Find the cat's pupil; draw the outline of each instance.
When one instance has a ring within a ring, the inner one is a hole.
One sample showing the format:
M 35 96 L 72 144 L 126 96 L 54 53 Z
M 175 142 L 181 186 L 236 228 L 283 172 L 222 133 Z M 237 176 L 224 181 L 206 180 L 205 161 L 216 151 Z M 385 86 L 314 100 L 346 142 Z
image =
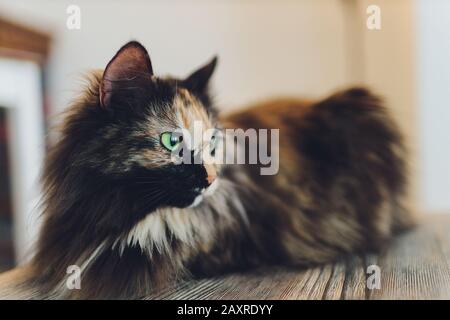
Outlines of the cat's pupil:
M 174 146 L 180 142 L 182 142 L 184 137 L 180 136 L 171 135 L 170 140 L 171 145 Z
M 213 135 L 210 141 L 210 150 L 211 148 L 210 152 L 211 156 L 215 156 L 216 142 L 216 137 L 214 136 Z

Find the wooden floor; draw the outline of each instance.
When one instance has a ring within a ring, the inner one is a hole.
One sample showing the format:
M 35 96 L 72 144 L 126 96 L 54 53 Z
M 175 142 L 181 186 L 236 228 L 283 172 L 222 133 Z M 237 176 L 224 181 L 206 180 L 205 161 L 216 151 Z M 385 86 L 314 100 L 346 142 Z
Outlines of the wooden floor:
M 343 262 L 305 270 L 291 270 L 283 268 L 256 271 L 246 274 L 235 274 L 213 279 L 208 279 L 188 282 L 165 290 L 156 295 L 148 296 L 147 299 L 450 299 L 450 215 L 428 217 L 414 230 L 400 236 L 383 252 L 377 255 L 372 254 L 352 257 Z M 380 289 L 368 289 L 366 285 L 367 278 L 371 273 L 366 273 L 368 265 L 377 265 L 380 269 Z

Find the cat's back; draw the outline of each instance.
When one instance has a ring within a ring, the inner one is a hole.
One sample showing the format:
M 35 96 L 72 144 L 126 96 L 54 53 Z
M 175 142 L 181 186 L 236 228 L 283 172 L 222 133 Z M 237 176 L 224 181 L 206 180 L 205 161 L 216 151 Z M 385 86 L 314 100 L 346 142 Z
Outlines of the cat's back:
M 297 99 L 277 99 L 261 103 L 222 117 L 224 128 L 257 129 L 279 129 L 278 153 L 279 169 L 275 175 L 261 175 L 257 167 L 249 165 L 231 168 L 230 172 L 240 172 L 229 176 L 248 189 L 256 190 L 252 196 L 258 199 L 254 212 L 276 212 L 291 222 L 279 229 L 292 229 L 282 239 L 293 260 L 307 257 L 308 261 L 327 261 L 338 252 L 345 252 L 378 248 L 396 231 L 413 225 L 413 218 L 402 209 L 406 180 L 403 138 L 380 98 L 363 88 L 354 88 L 340 91 L 322 100 L 312 101 Z M 313 243 L 322 243 L 325 249 L 320 253 L 314 245 L 310 248 L 300 238 L 306 234 L 314 239 Z M 243 175 L 250 179 L 241 180 Z M 298 251 L 301 246 L 308 247 Z
M 278 141 L 272 141 L 272 145 L 276 142 L 280 166 L 280 174 L 292 184 L 300 184 L 307 180 L 323 183 L 330 188 L 339 177 L 364 181 L 368 177 L 362 177 L 367 174 L 376 176 L 374 180 L 382 179 L 389 189 L 402 189 L 404 182 L 404 160 L 402 137 L 381 100 L 366 89 L 357 87 L 338 92 L 324 99 L 316 101 L 289 98 L 269 100 L 221 117 L 221 121 L 224 128 L 257 129 L 277 129 L 279 134 Z
M 220 121 L 223 127 L 228 128 L 235 128 L 248 129 L 252 128 L 257 129 L 279 129 L 286 126 L 286 119 L 296 119 L 300 120 L 307 112 L 313 104 L 313 101 L 304 99 L 292 98 L 276 98 L 251 104 L 234 112 L 226 113 L 220 116 Z

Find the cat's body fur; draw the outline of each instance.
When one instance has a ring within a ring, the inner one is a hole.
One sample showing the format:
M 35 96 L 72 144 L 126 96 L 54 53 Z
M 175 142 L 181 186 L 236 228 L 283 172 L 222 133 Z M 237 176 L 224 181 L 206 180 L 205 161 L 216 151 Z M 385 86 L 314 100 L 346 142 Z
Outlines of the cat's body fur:
M 45 175 L 44 227 L 39 241 L 37 253 L 21 286 L 35 288 L 36 297 L 65 298 L 134 298 L 141 297 L 173 281 L 191 276 L 205 276 L 271 264 L 303 266 L 332 261 L 349 253 L 380 248 L 395 232 L 411 225 L 412 221 L 401 205 L 405 183 L 402 142 L 400 136 L 379 100 L 365 89 L 354 89 L 341 92 L 317 103 L 294 100 L 274 100 L 219 119 L 222 126 L 228 128 L 280 128 L 280 169 L 278 175 L 262 176 L 255 165 L 232 165 L 219 169 L 219 177 L 206 191 L 202 202 L 194 208 L 163 205 L 155 208 L 135 198 L 140 193 L 134 181 L 124 180 L 120 173 L 133 171 L 136 166 L 153 172 L 166 162 L 156 148 L 143 156 L 138 145 L 133 149 L 122 149 L 121 145 L 133 144 L 144 133 L 153 135 L 143 127 L 116 145 L 104 146 L 102 142 L 117 134 L 114 125 L 99 129 L 105 118 L 102 113 L 101 73 L 96 73 L 82 97 L 70 110 L 63 127 L 61 140 L 49 155 Z M 207 95 L 195 94 L 179 85 L 172 96 L 166 93 L 174 80 L 160 80 L 161 98 L 172 104 L 180 104 L 170 112 L 179 113 L 183 123 L 200 118 L 210 126 L 215 126 L 214 113 L 201 111 L 211 103 Z M 78 265 L 82 268 L 81 290 L 69 290 L 66 285 L 68 265 Z M 122 161 L 117 160 L 127 152 L 133 155 Z M 138 171 L 139 175 L 132 174 L 133 179 L 138 179 L 145 173 Z M 91 140 L 100 133 L 96 143 Z

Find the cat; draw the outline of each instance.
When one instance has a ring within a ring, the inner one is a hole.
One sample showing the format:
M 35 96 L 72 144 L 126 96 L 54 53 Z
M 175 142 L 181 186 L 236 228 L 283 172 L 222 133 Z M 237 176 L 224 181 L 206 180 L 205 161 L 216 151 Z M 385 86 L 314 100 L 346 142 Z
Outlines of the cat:
M 382 248 L 393 235 L 414 225 L 414 219 L 404 207 L 406 179 L 405 150 L 400 133 L 380 99 L 365 88 L 354 88 L 338 92 L 319 102 L 291 99 L 275 99 L 226 115 L 216 112 L 208 84 L 217 64 L 216 57 L 184 79 L 154 76 L 150 56 L 140 43 L 133 41 L 122 46 L 103 71 L 92 72 L 88 87 L 66 112 L 59 141 L 49 150 L 43 176 L 43 225 L 37 245 L 37 250 L 22 279 L 21 288 L 33 288 L 34 298 L 140 298 L 171 283 L 191 277 L 204 277 L 270 265 L 305 267 L 334 261 L 349 254 Z M 279 173 L 261 176 L 258 165 L 184 164 L 173 164 L 171 147 L 183 141 L 171 133 L 180 128 L 190 129 L 196 120 L 206 128 L 279 129 Z M 72 265 L 80 266 L 81 289 L 71 291 L 67 286 L 67 268 Z

